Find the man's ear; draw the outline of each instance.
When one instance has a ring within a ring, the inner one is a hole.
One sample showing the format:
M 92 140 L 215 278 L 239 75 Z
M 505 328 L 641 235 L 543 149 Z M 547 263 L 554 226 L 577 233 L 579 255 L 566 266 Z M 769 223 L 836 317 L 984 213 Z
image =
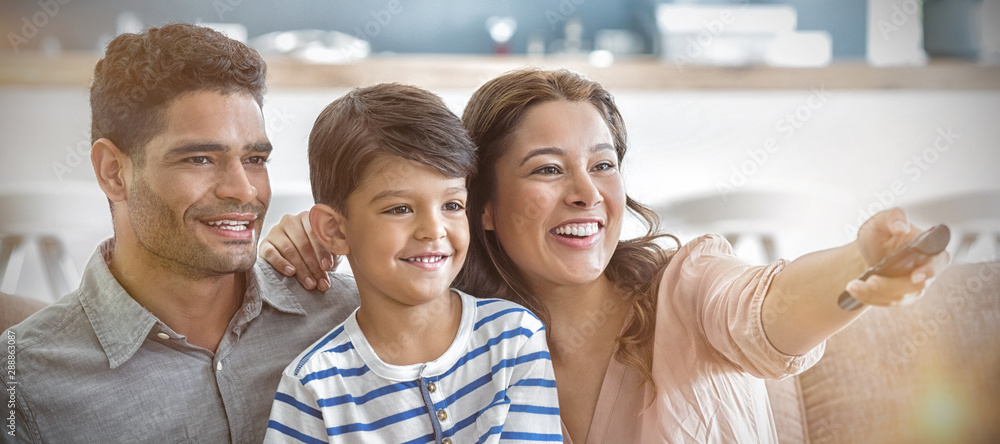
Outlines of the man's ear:
M 338 211 L 328 205 L 322 204 L 316 204 L 311 209 L 309 215 L 309 221 L 313 231 L 320 243 L 332 253 L 336 255 L 348 255 L 350 251 L 345 230 L 346 228 L 346 218 Z
M 114 143 L 107 139 L 101 138 L 94 142 L 91 151 L 91 160 L 99 185 L 111 202 L 121 202 L 125 200 L 128 194 L 127 190 L 126 179 L 131 168 L 131 164 L 128 158 Z
M 493 214 L 493 206 L 491 201 L 484 206 L 484 210 L 481 216 L 481 220 L 482 224 L 484 230 L 489 231 L 493 231 L 495 230 Z

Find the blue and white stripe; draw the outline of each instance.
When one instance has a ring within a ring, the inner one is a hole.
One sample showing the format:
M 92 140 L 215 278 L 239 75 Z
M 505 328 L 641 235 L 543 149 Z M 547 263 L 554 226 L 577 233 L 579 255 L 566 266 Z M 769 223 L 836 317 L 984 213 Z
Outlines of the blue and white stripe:
M 448 437 L 453 443 L 478 442 L 562 442 L 561 427 L 555 383 L 543 325 L 534 315 L 519 305 L 498 299 L 477 299 L 459 291 L 463 305 L 462 319 L 455 341 L 441 357 L 429 363 L 404 366 L 389 365 L 378 358 L 357 325 L 356 313 L 301 354 L 284 370 L 273 405 L 265 442 L 363 442 L 434 443 Z

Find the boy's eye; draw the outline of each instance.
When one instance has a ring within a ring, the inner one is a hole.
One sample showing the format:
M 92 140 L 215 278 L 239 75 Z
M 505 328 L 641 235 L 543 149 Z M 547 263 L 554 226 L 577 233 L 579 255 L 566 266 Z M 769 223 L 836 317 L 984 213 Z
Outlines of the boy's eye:
M 539 174 L 548 175 L 559 174 L 560 172 L 559 168 L 555 166 L 551 165 L 547 165 L 532 171 L 532 174 Z
M 461 203 L 457 202 L 449 202 L 449 203 L 444 204 L 443 209 L 447 211 L 451 211 L 455 212 L 464 210 L 465 209 L 463 205 Z
M 391 214 L 404 214 L 411 213 L 412 209 L 405 205 L 400 205 L 391 208 L 384 213 Z

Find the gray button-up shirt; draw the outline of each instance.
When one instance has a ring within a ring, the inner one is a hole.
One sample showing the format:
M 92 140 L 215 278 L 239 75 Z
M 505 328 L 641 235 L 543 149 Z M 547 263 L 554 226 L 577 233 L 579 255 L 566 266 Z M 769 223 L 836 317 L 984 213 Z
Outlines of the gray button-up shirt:
M 260 259 L 248 276 L 243 305 L 234 316 L 215 353 L 190 344 L 131 298 L 113 277 L 107 265 L 113 239 L 103 243 L 88 263 L 80 288 L 2 334 L 4 345 L 14 345 L 4 361 L 3 432 L 1 441 L 43 443 L 126 443 L 146 442 L 169 443 L 259 443 L 263 439 L 272 402 L 283 368 L 302 350 L 345 319 L 359 304 L 356 286 L 352 277 L 330 273 L 331 289 L 325 292 L 306 291 L 292 278 L 283 277 Z

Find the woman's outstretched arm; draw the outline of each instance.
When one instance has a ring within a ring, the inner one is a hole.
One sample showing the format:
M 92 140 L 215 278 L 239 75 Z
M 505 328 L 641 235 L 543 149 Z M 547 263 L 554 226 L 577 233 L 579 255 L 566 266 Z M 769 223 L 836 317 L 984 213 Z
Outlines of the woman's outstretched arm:
M 843 310 L 838 304 L 838 298 L 845 289 L 857 300 L 867 305 L 885 307 L 916 299 L 936 275 L 946 267 L 950 259 L 948 252 L 943 252 L 916 266 L 909 275 L 898 277 L 873 276 L 864 281 L 856 280 L 866 269 L 922 233 L 921 229 L 911 224 L 903 210 L 896 208 L 879 212 L 861 226 L 856 240 L 846 245 L 805 255 L 789 263 L 784 270 L 776 275 L 763 302 L 762 319 L 765 334 L 776 349 L 788 355 L 801 355 L 815 347 L 847 325 L 864 312 L 865 308 L 849 311 Z

